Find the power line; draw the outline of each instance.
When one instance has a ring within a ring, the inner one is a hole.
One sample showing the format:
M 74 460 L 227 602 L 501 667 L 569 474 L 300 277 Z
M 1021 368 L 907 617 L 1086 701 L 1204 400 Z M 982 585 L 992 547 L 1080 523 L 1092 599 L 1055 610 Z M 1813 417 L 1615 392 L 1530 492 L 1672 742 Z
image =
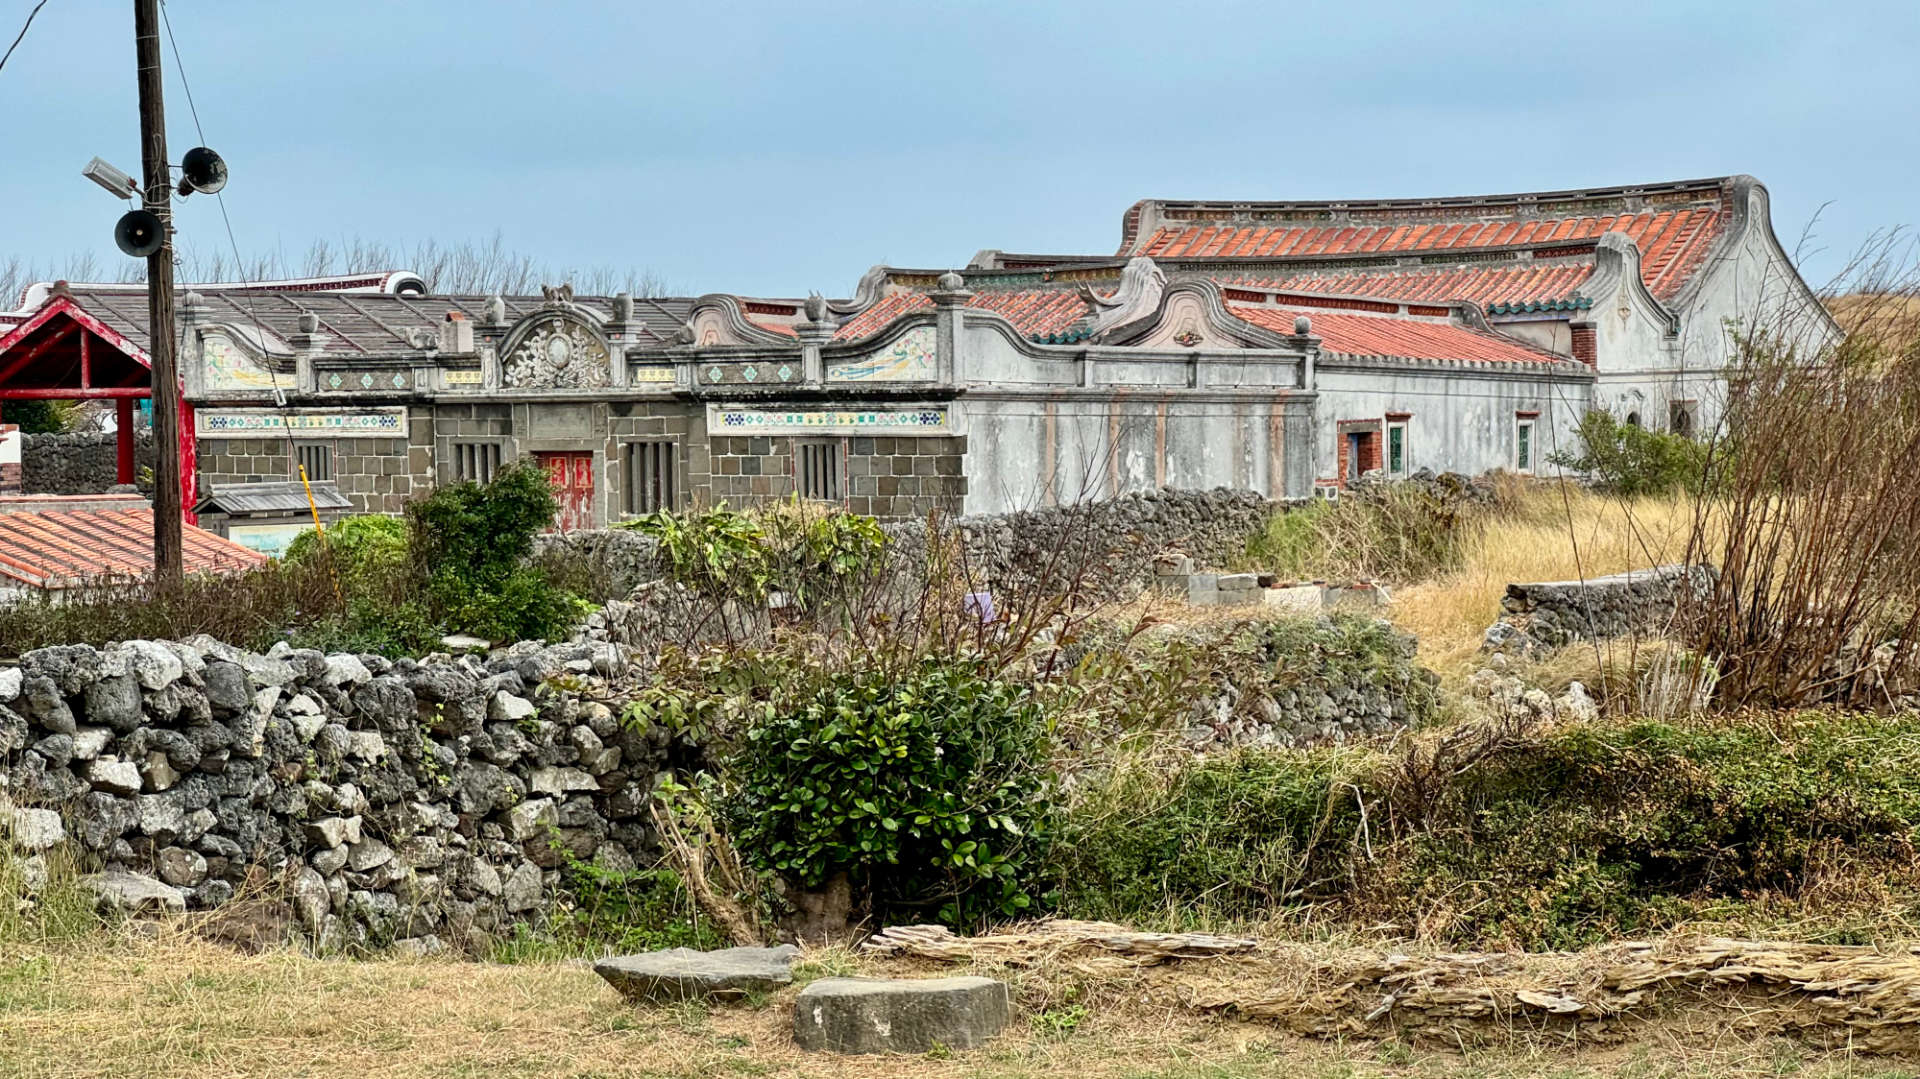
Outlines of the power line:
M 4 55 L 0 55 L 0 68 L 4 68 L 6 63 L 25 36 L 35 17 L 49 0 L 39 0 L 28 16 L 20 31 Z

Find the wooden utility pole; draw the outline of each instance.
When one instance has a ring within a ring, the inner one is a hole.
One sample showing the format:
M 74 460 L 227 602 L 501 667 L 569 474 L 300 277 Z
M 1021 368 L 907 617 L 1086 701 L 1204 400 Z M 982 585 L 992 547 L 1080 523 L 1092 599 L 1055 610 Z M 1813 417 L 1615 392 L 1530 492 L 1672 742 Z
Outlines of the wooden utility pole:
M 180 393 L 176 371 L 172 232 L 170 207 L 172 188 L 165 131 L 158 0 L 134 0 L 141 140 L 146 208 L 159 218 L 161 245 L 148 259 L 149 348 L 156 462 L 153 502 L 155 582 L 164 588 L 178 587 L 183 579 Z

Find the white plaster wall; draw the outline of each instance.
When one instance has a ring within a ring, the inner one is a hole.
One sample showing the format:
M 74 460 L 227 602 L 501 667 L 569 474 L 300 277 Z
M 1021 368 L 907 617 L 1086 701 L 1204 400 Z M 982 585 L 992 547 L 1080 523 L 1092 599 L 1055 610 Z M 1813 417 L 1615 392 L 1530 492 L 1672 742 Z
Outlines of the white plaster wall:
M 1395 367 L 1346 363 L 1322 357 L 1318 369 L 1318 423 L 1315 477 L 1330 483 L 1338 474 L 1338 423 L 1351 420 L 1382 420 L 1390 412 L 1410 414 L 1407 450 L 1408 471 L 1424 468 L 1476 475 L 1492 469 L 1510 469 L 1514 464 L 1516 412 L 1538 411 L 1535 434 L 1538 449 L 1535 474 L 1552 474 L 1546 454 L 1575 445 L 1571 430 L 1591 399 L 1592 381 L 1576 372 L 1558 377 L 1493 374 L 1460 367 Z

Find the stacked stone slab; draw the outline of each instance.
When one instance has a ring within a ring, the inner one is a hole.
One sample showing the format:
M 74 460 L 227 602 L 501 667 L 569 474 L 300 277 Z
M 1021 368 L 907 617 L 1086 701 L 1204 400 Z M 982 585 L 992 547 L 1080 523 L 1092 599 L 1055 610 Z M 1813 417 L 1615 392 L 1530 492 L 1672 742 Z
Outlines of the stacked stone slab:
M 567 857 L 628 869 L 655 846 L 645 816 L 653 780 L 670 745 L 665 731 L 640 732 L 622 725 L 608 707 L 571 692 L 538 692 L 555 675 L 582 689 L 627 673 L 632 658 L 616 645 L 525 645 L 477 656 L 398 660 L 287 648 L 249 654 L 204 637 L 182 642 L 129 641 L 106 649 L 67 645 L 26 653 L 17 667 L 0 668 L 0 819 L 34 875 L 43 875 L 48 851 L 61 842 L 94 868 L 104 903 L 139 892 L 142 905 L 216 909 L 246 884 L 267 885 L 289 927 L 323 946 L 411 941 L 414 948 L 479 945 L 516 922 L 541 922 Z
M 594 971 L 631 1001 L 654 1003 L 737 998 L 791 984 L 791 964 L 798 950 L 792 944 L 772 947 L 739 947 L 706 951 L 681 948 L 604 959 L 594 964 Z

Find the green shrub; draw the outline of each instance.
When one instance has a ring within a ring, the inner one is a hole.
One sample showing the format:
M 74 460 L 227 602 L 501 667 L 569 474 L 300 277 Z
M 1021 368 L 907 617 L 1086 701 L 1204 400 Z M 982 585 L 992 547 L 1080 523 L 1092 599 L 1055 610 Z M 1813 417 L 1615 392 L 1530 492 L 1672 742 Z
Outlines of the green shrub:
M 1589 476 L 1602 490 L 1625 496 L 1663 494 L 1678 490 L 1698 490 L 1705 472 L 1707 461 L 1705 444 L 1678 434 L 1656 432 L 1617 420 L 1609 411 L 1596 409 L 1586 412 L 1575 430 L 1581 444 L 1580 452 L 1558 451 L 1548 456 L 1551 463 Z
M 1241 566 L 1293 580 L 1414 582 L 1459 569 L 1464 562 L 1464 545 L 1475 522 L 1468 503 L 1457 493 L 1426 484 L 1393 482 L 1369 484 L 1352 490 L 1336 502 L 1318 502 L 1278 511 L 1249 539 Z
M 745 731 L 723 765 L 731 792 L 721 809 L 742 855 L 755 868 L 772 871 L 797 888 L 810 891 L 845 873 L 859 899 L 881 919 L 932 914 L 956 925 L 1021 912 L 1033 905 L 1032 883 L 1051 835 L 1055 784 L 1048 762 L 1048 720 L 1029 689 L 990 678 L 977 665 L 963 660 L 928 660 L 901 678 L 867 671 L 831 675 L 811 694 L 767 709 Z
M 303 563 L 319 561 L 324 550 L 344 578 L 360 581 L 384 581 L 398 576 L 406 570 L 409 557 L 407 526 L 402 518 L 385 515 L 362 515 L 348 517 L 326 526 L 324 536 L 314 529 L 302 530 L 289 545 L 283 557 L 290 562 Z
M 528 460 L 503 467 L 488 485 L 464 482 L 440 488 L 408 505 L 408 529 L 417 571 L 423 578 L 427 607 L 450 629 L 498 640 L 563 637 L 582 613 L 578 599 L 552 584 L 538 568 L 527 565 L 536 535 L 551 524 L 559 508 L 545 472 Z
M 669 577 L 710 597 L 758 605 L 774 590 L 783 591 L 797 608 L 816 608 L 851 597 L 878 563 L 889 539 L 872 517 L 829 510 L 793 498 L 745 512 L 732 510 L 723 504 L 710 510 L 681 513 L 663 510 L 619 525 L 656 537 Z
M 1063 821 L 1053 869 L 1064 912 L 1074 917 L 1127 922 L 1145 920 L 1183 922 L 1253 917 L 1302 900 L 1316 857 L 1339 860 L 1357 822 L 1357 802 L 1343 784 L 1372 757 L 1354 750 L 1285 751 L 1245 750 L 1205 757 L 1169 767 L 1129 761 L 1090 789 Z

